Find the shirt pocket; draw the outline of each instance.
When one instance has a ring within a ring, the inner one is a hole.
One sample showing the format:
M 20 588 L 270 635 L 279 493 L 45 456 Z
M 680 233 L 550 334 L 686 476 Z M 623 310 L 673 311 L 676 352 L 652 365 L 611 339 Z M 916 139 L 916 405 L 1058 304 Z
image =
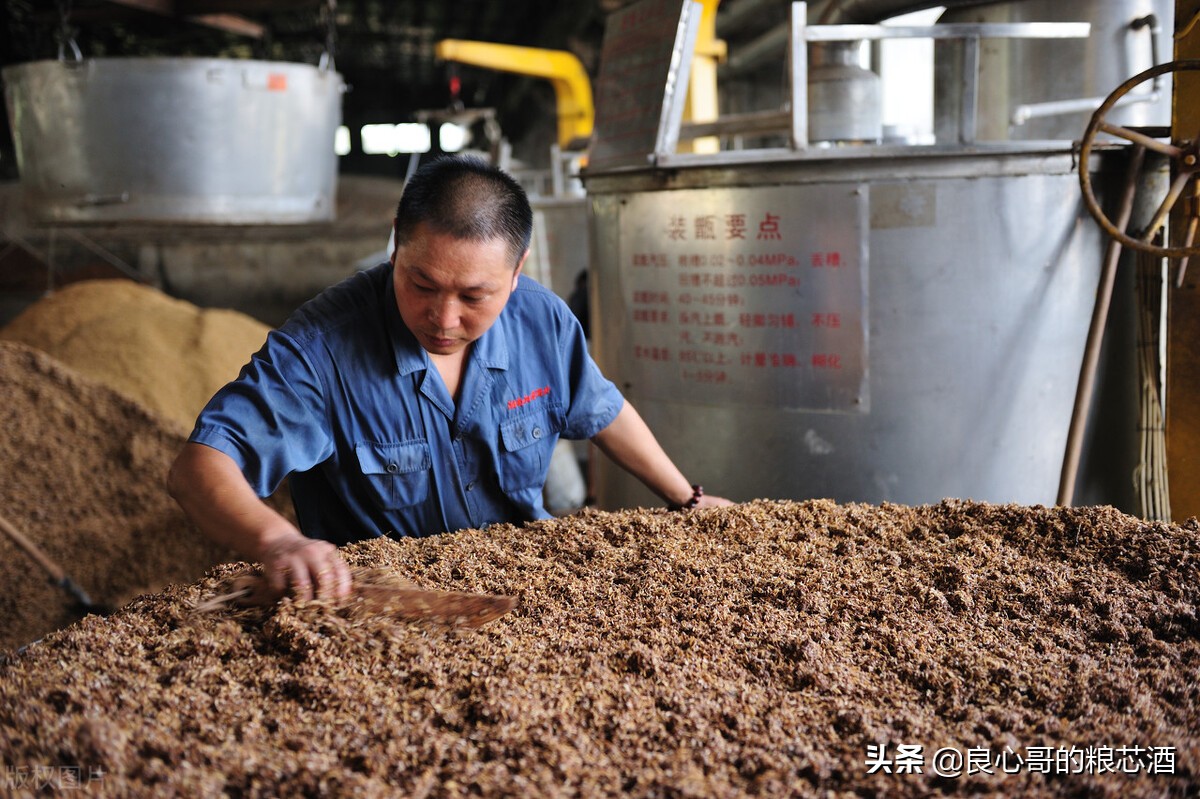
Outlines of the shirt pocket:
M 563 425 L 561 406 L 555 404 L 501 423 L 500 430 L 501 441 L 499 479 L 502 490 L 510 492 L 533 487 L 540 489 L 545 480 L 551 456 Z
M 432 462 L 430 448 L 425 439 L 388 443 L 363 442 L 356 445 L 355 450 L 364 481 L 376 503 L 384 510 L 392 510 L 411 506 L 425 501 L 428 497 Z

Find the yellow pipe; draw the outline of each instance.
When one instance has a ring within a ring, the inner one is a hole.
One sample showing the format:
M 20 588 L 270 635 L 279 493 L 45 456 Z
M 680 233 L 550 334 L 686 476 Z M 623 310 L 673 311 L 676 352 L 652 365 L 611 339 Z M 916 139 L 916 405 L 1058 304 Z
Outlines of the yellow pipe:
M 1176 141 L 1195 138 L 1200 130 L 1200 71 L 1178 71 L 1174 74 L 1173 123 L 1173 137 Z M 1178 60 L 1200 58 L 1200 0 L 1177 0 L 1175 15 L 1177 30 L 1174 37 L 1174 58 Z
M 465 40 L 445 39 L 438 42 L 435 49 L 436 56 L 443 60 L 548 79 L 554 88 L 557 105 L 558 142 L 565 150 L 578 140 L 586 140 L 592 133 L 594 122 L 594 109 L 590 81 L 580 60 L 569 52 L 554 50 Z
M 720 0 L 700 0 L 702 7 L 701 16 L 690 74 L 687 104 L 685 108 L 685 119 L 696 122 L 709 122 L 718 119 L 717 64 L 728 56 L 726 43 L 716 37 L 716 15 Z M 719 140 L 715 137 L 704 137 L 688 142 L 681 142 L 679 150 L 700 153 L 714 153 L 719 151 Z

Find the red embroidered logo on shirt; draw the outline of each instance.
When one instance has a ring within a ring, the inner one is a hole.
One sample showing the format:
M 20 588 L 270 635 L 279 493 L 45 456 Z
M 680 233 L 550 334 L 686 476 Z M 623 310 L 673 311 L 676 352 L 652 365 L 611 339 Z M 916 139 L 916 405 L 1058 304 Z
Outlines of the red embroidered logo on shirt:
M 522 397 L 517 399 L 510 400 L 507 406 L 509 410 L 515 409 L 531 402 L 536 398 L 548 395 L 550 392 L 550 387 L 546 386 L 541 388 L 537 389 Z

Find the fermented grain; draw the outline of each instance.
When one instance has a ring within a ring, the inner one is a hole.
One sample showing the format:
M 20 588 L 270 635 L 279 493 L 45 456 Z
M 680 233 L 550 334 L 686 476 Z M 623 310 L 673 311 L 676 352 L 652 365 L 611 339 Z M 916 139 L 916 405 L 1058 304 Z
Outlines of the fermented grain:
M 921 508 L 758 501 L 719 510 L 604 513 L 413 540 L 360 542 L 343 550 L 353 566 L 386 568 L 425 587 L 515 595 L 516 610 L 476 631 L 352 614 L 351 603 L 285 601 L 275 608 L 196 614 L 190 607 L 215 593 L 241 566 L 222 566 L 200 582 L 141 598 L 109 620 L 90 617 L 0 664 L 0 762 L 12 769 L 61 764 L 80 766 L 104 795 L 607 796 L 926 796 L 930 795 L 1155 797 L 1195 795 L 1200 789 L 1200 534 L 1196 525 L 1149 524 L 1105 508 L 1071 510 L 948 502 Z M 977 750 L 1011 765 L 1034 748 L 1143 747 L 1171 756 L 1171 774 L 1121 773 L 1045 774 L 1026 768 L 945 779 L 924 773 L 868 773 L 868 748 L 880 745 L 893 758 L 900 745 L 921 746 L 924 759 L 942 747 Z
M 79 375 L 43 353 L 18 343 L 0 342 L 0 512 L 56 561 L 96 602 L 119 605 L 139 593 L 159 590 L 169 582 L 197 580 L 228 554 L 202 540 L 164 490 L 166 471 L 184 439 L 183 429 L 164 420 L 106 386 Z M 45 573 L 7 539 L 0 536 L 0 650 L 21 645 L 77 619 L 66 593 L 50 584 Z

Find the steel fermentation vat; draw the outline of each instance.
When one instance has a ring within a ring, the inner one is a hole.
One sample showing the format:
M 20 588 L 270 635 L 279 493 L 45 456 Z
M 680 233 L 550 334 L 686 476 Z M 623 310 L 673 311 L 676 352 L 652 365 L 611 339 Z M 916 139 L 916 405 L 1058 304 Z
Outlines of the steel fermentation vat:
M 1131 76 L 1172 58 L 1173 0 L 1019 0 L 949 8 L 940 19 L 940 23 L 1015 24 L 1045 22 L 1088 22 L 1092 31 L 1087 39 L 1042 40 L 1034 39 L 983 39 L 979 47 L 979 100 L 976 136 L 981 140 L 1073 140 L 1081 136 L 1090 116 L 1107 94 Z M 936 63 L 937 123 L 939 139 L 951 134 L 957 122 L 961 55 L 959 42 L 938 42 Z M 1170 125 L 1171 80 L 1164 76 L 1154 92 L 1148 83 L 1110 112 L 1107 121 L 1124 126 Z
M 336 72 L 305 64 L 204 58 L 102 58 L 77 61 L 38 61 L 3 69 L 5 96 L 15 142 L 25 206 L 35 220 L 52 223 L 148 221 L 233 224 L 300 223 L 331 220 L 334 216 L 337 169 L 334 138 L 341 116 L 342 79 Z
M 689 478 L 731 499 L 828 497 L 840 501 L 928 503 L 950 496 L 1027 504 L 1053 504 L 1103 249 L 1100 232 L 1083 211 L 1069 145 L 1011 145 L 972 147 L 884 147 L 769 154 L 734 153 L 668 169 L 632 168 L 585 174 L 593 214 L 595 354 L 603 370 L 624 391 Z M 661 503 L 634 480 L 602 458 L 596 467 L 598 496 L 604 508 Z M 1106 467 L 1119 473 L 1132 431 L 1109 435 Z

